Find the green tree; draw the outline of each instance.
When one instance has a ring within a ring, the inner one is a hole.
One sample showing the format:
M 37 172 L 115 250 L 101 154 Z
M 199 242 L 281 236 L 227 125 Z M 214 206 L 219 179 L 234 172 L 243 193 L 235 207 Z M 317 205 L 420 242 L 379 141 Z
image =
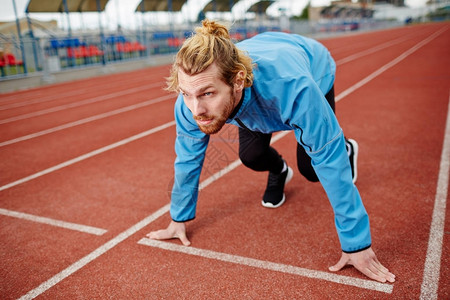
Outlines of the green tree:
M 297 20 L 308 20 L 309 18 L 309 12 L 310 2 L 308 2 L 308 3 L 305 7 L 302 12 L 299 16 L 293 16 L 292 19 Z

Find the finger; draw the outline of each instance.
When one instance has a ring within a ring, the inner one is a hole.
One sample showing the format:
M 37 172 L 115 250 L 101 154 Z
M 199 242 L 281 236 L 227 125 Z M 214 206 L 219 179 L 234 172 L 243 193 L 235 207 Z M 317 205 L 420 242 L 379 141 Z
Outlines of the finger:
M 185 233 L 174 234 L 170 231 L 166 229 L 155 231 L 148 233 L 147 237 L 151 239 L 162 240 L 177 238 L 179 238 L 183 245 L 188 246 L 191 244 L 187 237 Z
M 361 270 L 360 271 L 368 277 L 379 282 L 385 283 L 387 280 L 386 278 L 377 274 L 378 273 L 378 269 L 365 268 Z
M 363 268 L 359 269 L 361 272 L 370 278 L 377 281 L 384 283 L 387 281 L 392 282 L 390 283 L 395 282 L 395 275 L 389 272 L 390 271 L 385 272 L 380 269 L 380 265 L 382 266 L 381 264 L 371 263 L 368 268 Z M 383 269 L 387 270 L 384 266 Z
M 396 277 L 395 274 L 394 274 L 390 272 L 386 275 L 388 275 L 387 279 L 390 283 L 394 283 L 396 281 Z
M 371 261 L 360 261 L 353 264 L 354 267 L 363 274 L 370 278 L 371 279 L 381 282 L 386 282 L 386 279 L 381 276 L 378 275 L 379 272 L 380 274 L 380 270 L 374 266 L 373 261 L 374 260 L 369 260 Z
M 184 246 L 189 246 L 191 244 L 189 240 L 187 238 L 186 234 L 182 233 L 184 234 L 179 234 L 179 236 L 178 237 Z
M 395 275 L 393 274 L 377 260 L 376 260 L 372 262 L 372 266 L 371 271 L 375 274 L 381 278 L 383 278 L 387 281 L 392 282 L 390 283 L 395 282 Z
M 341 270 L 348 262 L 348 260 L 343 254 L 337 264 L 334 265 L 329 267 L 329 270 L 333 272 L 335 272 Z
M 374 257 L 373 261 L 374 267 L 375 267 L 380 270 L 380 271 L 384 273 L 388 273 L 389 271 L 388 269 L 381 264 L 377 258 L 378 257 Z
M 169 230 L 162 230 L 154 231 L 147 234 L 147 237 L 151 238 L 149 239 L 154 239 L 161 240 L 174 238 L 173 234 L 168 231 Z

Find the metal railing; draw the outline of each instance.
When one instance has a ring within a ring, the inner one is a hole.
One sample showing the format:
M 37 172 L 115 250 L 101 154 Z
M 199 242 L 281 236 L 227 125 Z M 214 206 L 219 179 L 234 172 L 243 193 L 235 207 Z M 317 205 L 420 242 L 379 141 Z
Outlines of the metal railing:
M 1 72 L 0 81 L 12 78 L 25 77 L 38 72 L 49 74 L 67 70 L 98 65 L 104 65 L 141 59 L 155 55 L 170 54 L 176 53 L 186 38 L 193 33 L 189 29 L 180 29 L 168 31 L 140 31 L 123 33 L 113 32 L 82 34 L 67 36 L 60 36 L 50 35 L 38 38 L 27 35 L 23 36 L 21 41 L 13 36 L 0 35 L 0 66 Z M 297 21 L 291 22 L 288 31 L 306 35 L 311 35 L 334 31 L 355 30 L 380 26 L 374 22 L 366 21 L 354 22 L 349 25 L 344 22 L 323 24 Z M 279 31 L 283 29 L 277 26 L 278 22 L 269 20 L 265 22 L 243 22 L 233 24 L 230 33 L 234 40 L 239 41 L 265 31 Z

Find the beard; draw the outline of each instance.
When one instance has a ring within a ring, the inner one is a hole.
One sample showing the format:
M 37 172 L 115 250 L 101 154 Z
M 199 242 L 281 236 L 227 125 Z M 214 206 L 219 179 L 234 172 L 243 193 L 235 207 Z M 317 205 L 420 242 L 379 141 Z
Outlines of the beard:
M 209 135 L 218 133 L 222 128 L 233 111 L 234 107 L 234 95 L 231 91 L 229 100 L 224 107 L 220 115 L 214 116 L 216 115 L 206 115 L 194 116 L 194 119 L 199 121 L 206 120 L 212 120 L 210 124 L 204 125 L 197 124 L 200 130 L 204 133 Z

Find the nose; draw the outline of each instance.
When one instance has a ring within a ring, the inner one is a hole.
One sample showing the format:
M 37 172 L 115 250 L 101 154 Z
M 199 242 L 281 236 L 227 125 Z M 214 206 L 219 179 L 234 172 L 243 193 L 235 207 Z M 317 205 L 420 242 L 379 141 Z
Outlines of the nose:
M 206 113 L 206 110 L 204 106 L 201 101 L 199 101 L 196 97 L 193 102 L 192 112 L 194 116 L 198 116 L 202 115 Z

